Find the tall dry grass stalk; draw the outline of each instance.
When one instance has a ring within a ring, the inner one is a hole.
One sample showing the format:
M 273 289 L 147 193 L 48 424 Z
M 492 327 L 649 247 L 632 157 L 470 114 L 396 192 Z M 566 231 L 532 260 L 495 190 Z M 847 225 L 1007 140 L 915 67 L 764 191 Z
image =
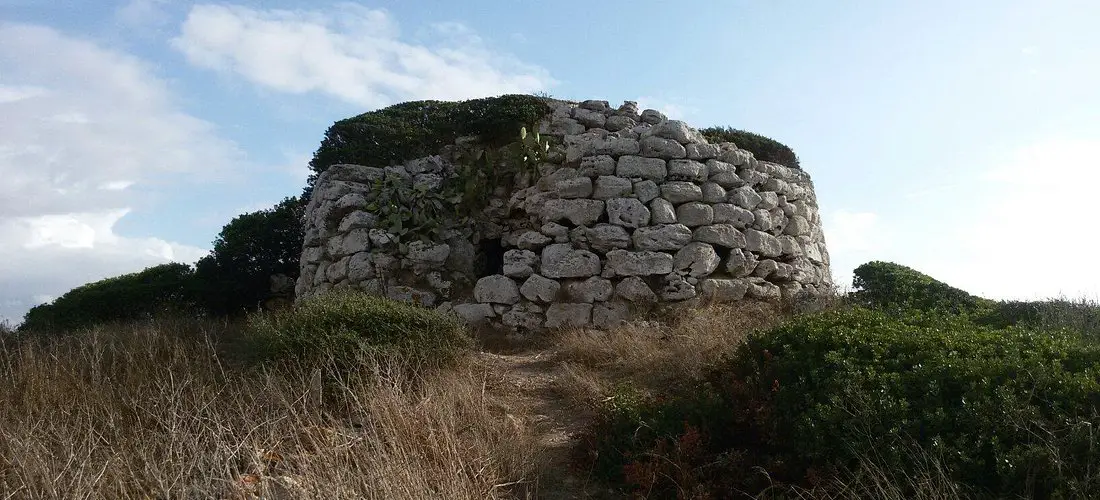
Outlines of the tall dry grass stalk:
M 259 369 L 231 366 L 212 340 L 227 334 L 225 325 L 189 322 L 158 322 L 149 324 L 100 328 L 49 341 L 5 342 L 0 351 L 0 500 L 31 498 L 320 498 L 453 499 L 507 497 L 513 485 L 535 480 L 538 449 L 527 429 L 507 418 L 504 404 L 486 383 L 491 377 L 474 363 L 464 361 L 453 367 L 410 374 L 399 360 L 365 359 L 359 371 L 338 375 L 324 364 Z

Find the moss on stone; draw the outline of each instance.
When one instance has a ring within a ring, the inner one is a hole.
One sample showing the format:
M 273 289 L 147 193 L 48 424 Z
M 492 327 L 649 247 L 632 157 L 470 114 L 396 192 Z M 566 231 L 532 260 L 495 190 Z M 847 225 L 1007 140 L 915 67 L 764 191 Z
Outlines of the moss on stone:
M 515 135 L 521 126 L 530 125 L 551 112 L 543 98 L 529 95 L 504 95 L 495 97 L 458 101 L 441 101 L 429 100 L 405 102 L 335 122 L 326 132 L 323 140 L 310 163 L 315 177 L 334 164 L 347 163 L 378 167 L 399 164 L 407 160 L 437 154 L 442 147 L 463 136 L 478 135 L 486 145 L 502 145 L 515 140 Z

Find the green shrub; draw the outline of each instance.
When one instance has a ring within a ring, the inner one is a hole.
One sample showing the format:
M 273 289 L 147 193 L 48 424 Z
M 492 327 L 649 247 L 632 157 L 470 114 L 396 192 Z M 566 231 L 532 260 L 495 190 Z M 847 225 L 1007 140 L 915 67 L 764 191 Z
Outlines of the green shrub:
M 457 318 L 407 303 L 358 292 L 337 290 L 304 301 L 294 308 L 254 315 L 250 319 L 247 331 L 262 357 L 270 359 L 310 359 L 319 356 L 333 355 L 338 361 L 350 362 L 363 352 L 387 355 L 399 354 L 421 362 L 441 362 L 451 359 L 462 349 L 471 345 L 471 337 Z
M 699 130 L 710 143 L 727 142 L 733 142 L 738 148 L 750 151 L 757 160 L 772 162 L 796 169 L 801 169 L 798 158 L 791 148 L 779 142 L 767 137 L 747 131 L 725 127 L 712 127 Z
M 198 312 L 199 294 L 195 288 L 191 266 L 179 263 L 171 263 L 151 267 L 139 272 L 109 278 L 74 288 L 52 302 L 36 306 L 28 312 L 19 328 L 20 332 L 33 332 L 56 333 L 111 322 L 131 321 L 151 318 L 158 315 L 175 313 L 192 315 Z
M 505 95 L 494 97 L 455 102 L 425 100 L 402 103 L 335 122 L 326 132 L 323 141 L 309 164 L 314 173 L 310 181 L 311 185 L 318 175 L 334 164 L 348 163 L 376 167 L 395 165 L 407 160 L 437 154 L 442 146 L 453 143 L 456 138 L 468 135 L 479 135 L 485 143 L 500 146 L 515 140 L 514 136 L 521 126 L 531 125 L 551 111 L 542 98 L 526 95 Z
M 998 303 L 995 308 L 984 320 L 988 324 L 999 326 L 1017 325 L 1045 330 L 1064 330 L 1094 342 L 1100 340 L 1100 305 L 1084 300 L 1072 300 L 1056 299 L 1043 301 L 1003 301 Z
M 853 303 L 869 308 L 902 312 L 912 309 L 945 313 L 975 315 L 989 314 L 995 302 L 978 297 L 934 279 L 911 268 L 890 262 L 874 261 L 858 266 L 854 271 L 853 285 L 856 290 L 849 296 Z
M 771 408 L 759 434 L 771 436 L 770 447 L 801 468 L 829 466 L 852 467 L 861 457 L 872 456 L 899 475 L 910 473 L 912 443 L 937 455 L 958 480 L 993 494 L 1082 497 L 1100 492 L 1100 443 L 1095 429 L 1100 425 L 1100 346 L 1089 345 L 1069 335 L 1015 328 L 995 329 L 971 323 L 963 316 L 944 316 L 918 312 L 892 316 L 858 307 L 804 317 L 766 333 L 752 335 L 733 358 L 712 376 L 713 387 L 731 409 L 745 405 L 745 400 L 768 401 Z

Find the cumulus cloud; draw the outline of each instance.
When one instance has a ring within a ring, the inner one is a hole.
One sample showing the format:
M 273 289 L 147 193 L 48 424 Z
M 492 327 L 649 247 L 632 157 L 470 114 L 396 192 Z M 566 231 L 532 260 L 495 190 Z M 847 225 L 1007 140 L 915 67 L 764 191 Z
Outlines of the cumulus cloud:
M 430 26 L 416 43 L 403 40 L 398 25 L 387 12 L 348 3 L 325 12 L 306 10 L 262 10 L 239 6 L 207 4 L 192 6 L 179 35 L 171 42 L 193 65 L 240 76 L 258 85 L 278 91 L 297 94 L 317 92 L 359 105 L 375 108 L 401 101 L 429 98 L 451 100 L 507 93 L 525 93 L 547 88 L 553 82 L 546 70 L 495 52 L 475 33 L 460 23 L 443 23 Z
M 6 257 L 0 260 L 0 321 L 7 319 L 14 323 L 32 306 L 48 301 L 76 286 L 106 277 L 137 271 L 146 267 L 167 262 L 193 262 L 205 254 L 203 249 L 171 243 L 155 237 L 129 238 L 116 235 L 112 229 L 127 210 L 9 218 L 0 218 L 0 253 Z
M 215 180 L 242 156 L 233 144 L 218 138 L 210 124 L 179 111 L 163 81 L 139 59 L 40 26 L 0 22 L 0 138 L 0 238 L 0 316 L 16 320 L 39 299 L 58 295 L 83 283 L 169 261 L 193 262 L 202 251 L 156 238 L 132 238 L 116 234 L 114 228 L 135 203 L 166 189 L 180 189 L 180 182 Z

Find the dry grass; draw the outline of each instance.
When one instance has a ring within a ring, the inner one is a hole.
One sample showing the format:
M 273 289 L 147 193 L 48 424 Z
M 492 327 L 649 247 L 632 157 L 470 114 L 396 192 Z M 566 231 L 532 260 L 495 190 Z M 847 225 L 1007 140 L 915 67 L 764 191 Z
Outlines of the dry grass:
M 411 374 L 398 360 L 365 360 L 359 372 L 337 376 L 324 365 L 256 369 L 231 366 L 210 339 L 227 334 L 225 325 L 163 322 L 144 325 L 94 329 L 59 341 L 0 344 L 0 500 L 19 498 L 382 498 L 393 499 L 509 497 L 513 485 L 533 480 L 539 460 L 528 429 L 505 415 L 513 410 L 494 393 L 489 373 L 467 360 L 454 367 Z
M 608 332 L 577 330 L 563 332 L 557 339 L 566 379 L 560 382 L 562 388 L 575 402 L 591 402 L 606 396 L 614 384 L 628 382 L 647 389 L 670 390 L 685 382 L 697 379 L 705 368 L 742 341 L 749 332 L 778 324 L 784 317 L 782 306 L 771 303 L 747 302 L 711 305 L 699 310 L 685 310 L 668 322 L 638 321 Z

